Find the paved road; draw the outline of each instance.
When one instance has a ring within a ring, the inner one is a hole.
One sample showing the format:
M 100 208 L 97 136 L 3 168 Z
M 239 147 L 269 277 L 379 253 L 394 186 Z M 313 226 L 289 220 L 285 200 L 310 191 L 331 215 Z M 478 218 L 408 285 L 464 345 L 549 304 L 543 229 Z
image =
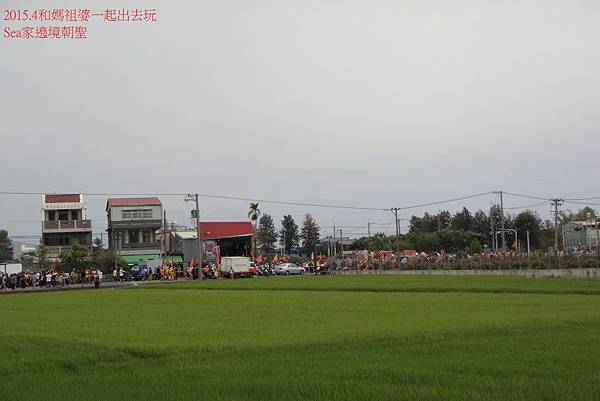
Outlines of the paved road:
M 19 288 L 15 289 L 14 291 L 10 289 L 0 290 L 0 295 L 47 292 L 64 291 L 89 290 L 95 289 L 94 284 L 83 284 L 85 285 L 76 284 L 68 287 L 38 287 L 34 289 L 33 287 Z M 186 279 L 179 279 L 176 281 L 139 281 L 119 282 L 115 283 L 111 282 L 103 282 L 100 288 L 113 288 L 128 287 L 140 285 L 144 286 L 147 285 L 164 285 L 187 281 Z

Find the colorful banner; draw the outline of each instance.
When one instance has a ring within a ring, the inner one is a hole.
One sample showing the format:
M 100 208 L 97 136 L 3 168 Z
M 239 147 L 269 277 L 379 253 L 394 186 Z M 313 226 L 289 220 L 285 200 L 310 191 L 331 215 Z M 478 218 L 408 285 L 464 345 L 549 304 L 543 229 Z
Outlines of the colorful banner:
M 217 245 L 216 241 L 212 240 L 205 240 L 204 243 L 204 258 L 205 260 L 213 262 L 217 261 L 217 252 L 216 254 Z

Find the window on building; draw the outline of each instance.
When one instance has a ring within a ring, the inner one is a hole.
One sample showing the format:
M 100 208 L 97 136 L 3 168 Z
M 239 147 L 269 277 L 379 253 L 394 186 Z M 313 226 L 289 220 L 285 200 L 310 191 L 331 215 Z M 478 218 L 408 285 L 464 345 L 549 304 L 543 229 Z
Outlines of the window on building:
M 139 231 L 137 230 L 130 230 L 128 231 L 129 243 L 139 243 L 140 241 L 139 235 Z
M 56 218 L 56 212 L 54 210 L 50 210 L 49 212 L 48 210 L 48 220 L 50 221 L 54 221 Z
M 69 220 L 69 211 L 67 210 L 59 210 L 58 213 L 58 220 L 64 221 Z
M 121 216 L 123 220 L 136 220 L 151 219 L 152 217 L 152 209 L 130 209 L 126 210 L 122 210 L 122 216 Z
M 151 231 L 149 230 L 146 230 L 142 231 L 142 242 L 145 243 L 150 243 L 151 241 Z

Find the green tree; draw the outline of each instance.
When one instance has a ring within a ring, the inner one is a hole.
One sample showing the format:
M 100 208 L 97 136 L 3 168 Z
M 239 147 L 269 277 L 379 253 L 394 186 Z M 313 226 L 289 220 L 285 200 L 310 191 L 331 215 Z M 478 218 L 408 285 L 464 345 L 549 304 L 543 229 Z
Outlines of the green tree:
M 5 230 L 0 230 L 0 262 L 5 262 L 9 261 L 13 259 L 13 250 L 14 250 L 12 242 L 8 235 L 8 232 Z
M 265 214 L 260 217 L 256 234 L 258 243 L 260 247 L 261 251 L 265 253 L 270 252 L 274 249 L 277 239 L 277 235 L 274 223 L 272 218 L 269 214 Z
M 579 221 L 585 221 L 589 218 L 592 219 L 596 219 L 597 217 L 596 211 L 592 208 L 587 206 L 578 211 L 574 216 L 574 220 Z
M 303 225 L 300 236 L 301 237 L 304 250 L 304 252 L 308 257 L 314 251 L 316 256 L 316 248 L 320 238 L 320 228 L 311 214 L 306 214 L 303 223 Z
M 452 217 L 448 210 L 445 210 L 440 212 L 435 216 L 437 226 L 436 230 L 439 231 L 451 227 Z
M 456 213 L 453 218 L 451 224 L 451 228 L 454 230 L 459 230 L 468 231 L 472 230 L 473 226 L 472 218 L 471 214 L 467 208 L 463 207 L 461 211 Z
M 484 243 L 491 243 L 490 237 L 491 231 L 490 219 L 483 210 L 479 210 L 473 215 L 472 222 L 472 230 L 478 234 L 479 234 L 482 239 L 484 239 Z
M 112 251 L 106 250 L 101 250 L 93 254 L 92 259 L 92 263 L 93 267 L 100 268 L 102 271 L 107 273 L 111 271 L 116 267 L 124 269 L 128 267 L 126 262 L 121 258 L 115 255 Z
M 69 271 L 73 269 L 77 271 L 85 270 L 88 264 L 88 260 L 89 254 L 87 248 L 79 244 L 77 244 L 72 246 L 61 255 L 60 258 L 59 269 L 65 271 Z
M 259 217 L 261 213 L 258 202 L 250 202 L 249 207 L 248 216 L 251 220 L 255 234 L 257 230 L 257 222 Z M 253 241 L 252 256 L 254 260 L 256 254 L 257 242 L 256 233 L 253 237 Z
M 483 247 L 480 241 L 478 240 L 472 240 L 466 250 L 468 254 L 480 253 L 483 251 Z
M 101 238 L 95 238 L 93 242 L 93 252 L 95 253 L 102 250 L 103 248 L 103 242 Z
M 534 211 L 526 210 L 519 213 L 514 220 L 514 227 L 517 231 L 521 243 L 526 245 L 527 232 L 529 231 L 530 242 L 531 246 L 536 247 L 538 246 L 540 242 L 542 221 Z
M 280 243 L 282 244 L 284 249 L 284 253 L 289 253 L 293 249 L 297 248 L 299 240 L 298 227 L 291 215 L 283 216 L 281 223 L 282 227 L 279 234 Z

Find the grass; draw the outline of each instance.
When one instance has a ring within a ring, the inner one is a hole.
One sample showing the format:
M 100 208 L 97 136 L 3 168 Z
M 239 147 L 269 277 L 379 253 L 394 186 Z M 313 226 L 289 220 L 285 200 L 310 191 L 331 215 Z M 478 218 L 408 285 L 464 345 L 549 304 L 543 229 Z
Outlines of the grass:
M 600 295 L 600 281 L 596 280 L 561 279 L 532 279 L 519 276 L 466 276 L 380 275 L 356 275 L 309 277 L 292 276 L 288 277 L 270 277 L 262 279 L 246 280 L 226 280 L 190 281 L 176 285 L 178 289 L 236 290 L 303 291 L 329 291 L 380 292 L 439 292 L 508 293 Z
M 0 296 L 0 384 L 0 400 L 398 400 L 600 400 L 600 282 L 556 279 L 529 279 L 517 277 L 435 277 L 348 276 L 342 277 L 295 277 L 182 283 L 177 285 Z

